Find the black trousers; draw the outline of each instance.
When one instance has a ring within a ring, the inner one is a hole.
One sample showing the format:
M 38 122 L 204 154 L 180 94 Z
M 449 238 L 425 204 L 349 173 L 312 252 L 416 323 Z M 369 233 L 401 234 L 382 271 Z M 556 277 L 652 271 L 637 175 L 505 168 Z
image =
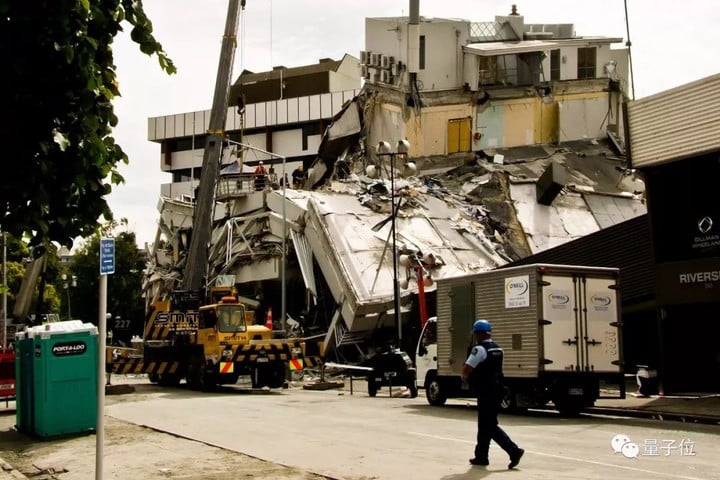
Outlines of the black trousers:
M 477 397 L 477 419 L 478 423 L 476 444 L 475 449 L 475 459 L 487 460 L 490 442 L 492 440 L 496 442 L 507 454 L 511 456 L 518 452 L 519 448 L 498 424 L 498 417 L 499 399 L 494 395 L 485 395 Z

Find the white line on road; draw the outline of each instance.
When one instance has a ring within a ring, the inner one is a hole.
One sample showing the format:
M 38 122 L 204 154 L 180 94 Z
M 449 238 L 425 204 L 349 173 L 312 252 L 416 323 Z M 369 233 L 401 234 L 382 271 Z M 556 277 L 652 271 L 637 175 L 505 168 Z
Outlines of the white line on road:
M 662 475 L 667 477 L 685 480 L 708 480 L 704 478 L 692 477 L 679 475 L 625 466 L 573 457 L 530 451 L 526 449 L 526 453 L 530 453 L 534 455 L 579 462 L 603 466 L 641 473 L 647 473 L 655 475 Z M 451 441 L 474 445 L 476 441 L 472 441 L 416 432 L 410 432 L 410 434 L 447 441 Z

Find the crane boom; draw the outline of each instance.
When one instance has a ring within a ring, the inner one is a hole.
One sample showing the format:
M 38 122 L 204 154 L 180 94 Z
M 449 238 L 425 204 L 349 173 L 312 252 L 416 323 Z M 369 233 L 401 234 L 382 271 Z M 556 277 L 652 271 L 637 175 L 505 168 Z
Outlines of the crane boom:
M 203 282 L 207 267 L 207 249 L 212 227 L 212 216 L 216 182 L 222 153 L 231 77 L 235 51 L 237 44 L 237 31 L 240 12 L 245 7 L 245 0 L 229 0 L 225 29 L 223 37 L 212 106 L 204 151 L 199 187 L 193 214 L 193 227 L 190 245 L 184 270 L 182 289 L 197 291 L 204 287 Z

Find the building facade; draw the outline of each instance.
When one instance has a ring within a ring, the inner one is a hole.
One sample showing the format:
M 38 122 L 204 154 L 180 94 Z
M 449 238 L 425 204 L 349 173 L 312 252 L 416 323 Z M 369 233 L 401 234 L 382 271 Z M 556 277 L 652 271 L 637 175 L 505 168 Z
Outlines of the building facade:
M 231 88 L 225 130 L 228 139 L 258 148 L 286 158 L 287 175 L 298 165 L 314 159 L 325 127 L 344 104 L 358 93 L 361 86 L 358 59 L 346 54 L 341 60 L 322 59 L 318 64 L 293 68 L 277 67 L 271 71 L 258 73 L 244 71 Z M 210 119 L 210 110 L 205 110 L 148 118 L 148 139 L 161 145 L 161 171 L 172 174 L 172 181 L 161 186 L 161 195 L 170 199 L 192 198 L 194 189 L 198 185 L 201 171 L 206 135 Z M 229 165 L 237 160 L 252 169 L 261 160 L 267 165 L 279 164 L 281 160 L 256 152 L 246 151 L 230 143 L 230 148 L 224 149 L 221 165 Z
M 366 18 L 366 50 L 361 52 L 361 71 L 367 87 L 378 92 L 369 145 L 383 139 L 406 138 L 412 146 L 411 156 L 443 155 L 524 145 L 557 143 L 585 138 L 598 138 L 611 134 L 622 143 L 623 129 L 621 110 L 627 84 L 628 60 L 627 48 L 610 48 L 622 42 L 621 38 L 576 36 L 573 24 L 530 24 L 514 9 L 510 15 L 496 16 L 494 21 L 477 23 L 465 20 L 420 17 L 416 25 L 410 18 Z
M 654 259 L 660 358 L 658 367 L 665 392 L 700 391 L 720 391 L 720 353 L 718 313 L 720 309 L 720 203 L 717 196 L 717 186 L 720 181 L 720 75 L 714 75 L 628 104 L 631 164 L 644 172 L 647 183 L 648 209 L 650 219 Z

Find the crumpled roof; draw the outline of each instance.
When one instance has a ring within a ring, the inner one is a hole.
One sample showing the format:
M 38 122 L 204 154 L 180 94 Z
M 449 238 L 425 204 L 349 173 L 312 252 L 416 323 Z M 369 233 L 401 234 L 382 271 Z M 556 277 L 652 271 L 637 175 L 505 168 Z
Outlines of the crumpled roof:
M 403 305 L 418 289 L 416 267 L 429 279 L 449 278 L 492 269 L 645 213 L 644 184 L 634 171 L 626 169 L 624 161 L 605 140 L 583 140 L 557 145 L 539 145 L 411 159 L 417 166 L 417 174 L 394 180 L 394 196 L 401 202 L 395 222 L 398 255 L 404 260 L 397 277 L 402 280 L 401 296 Z M 332 325 L 323 326 L 332 331 L 341 317 L 347 332 L 373 331 L 394 308 L 394 276 L 392 260 L 390 174 L 376 158 L 366 158 L 366 117 L 374 104 L 368 95 L 359 95 L 335 116 L 322 141 L 317 158 L 309 170 L 307 184 L 312 190 L 282 190 L 268 184 L 265 191 L 228 192 L 226 204 L 218 209 L 211 240 L 208 270 L 208 285 L 218 275 L 235 275 L 239 284 L 279 278 L 283 233 L 287 234 L 286 246 L 298 261 L 293 263 L 308 290 L 318 296 L 314 267 L 316 263 L 333 299 Z M 168 201 L 165 206 L 173 206 L 171 216 L 162 209 L 159 229 L 167 240 L 159 243 L 147 284 L 148 302 L 174 283 L 184 264 L 188 219 L 187 211 Z M 539 202 L 543 181 L 550 166 L 563 174 L 564 182 L 549 201 Z M 426 291 L 435 288 L 427 281 Z M 372 174 L 365 168 L 373 164 Z

